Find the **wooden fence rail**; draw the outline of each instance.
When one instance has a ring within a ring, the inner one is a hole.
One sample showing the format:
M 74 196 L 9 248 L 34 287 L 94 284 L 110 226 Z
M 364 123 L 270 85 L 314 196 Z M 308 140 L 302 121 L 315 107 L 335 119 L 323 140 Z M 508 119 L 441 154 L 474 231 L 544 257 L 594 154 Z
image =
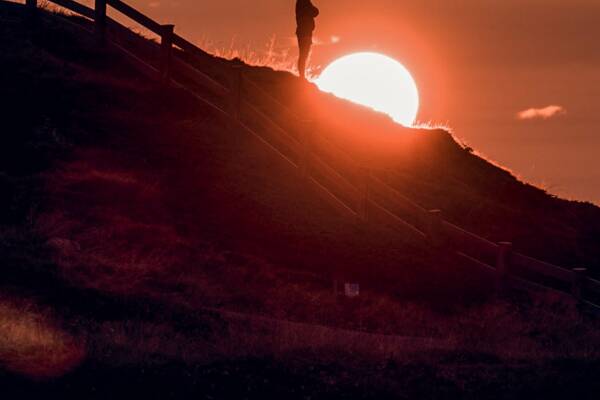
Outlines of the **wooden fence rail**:
M 327 202 L 342 213 L 367 221 L 371 218 L 382 219 L 407 236 L 422 241 L 427 238 L 429 245 L 436 247 L 450 247 L 456 255 L 473 264 L 495 273 L 497 291 L 502 291 L 508 286 L 517 286 L 529 289 L 543 287 L 536 283 L 527 281 L 513 274 L 518 270 L 531 272 L 560 281 L 568 286 L 570 294 L 581 303 L 600 310 L 599 306 L 586 299 L 589 293 L 600 296 L 600 281 L 589 278 L 585 268 L 566 269 L 514 252 L 509 242 L 494 243 L 444 220 L 440 210 L 428 211 L 406 197 L 359 164 L 350 156 L 316 134 L 314 124 L 309 128 L 303 127 L 304 139 L 300 142 L 243 96 L 243 86 L 248 85 L 251 93 L 264 101 L 297 124 L 303 121 L 293 111 L 264 91 L 255 83 L 244 77 L 242 69 L 234 67 L 231 71 L 232 81 L 227 87 L 205 73 L 196 66 L 179 57 L 175 47 L 186 55 L 200 61 L 215 61 L 213 57 L 174 32 L 174 25 L 162 25 L 120 0 L 95 0 L 94 10 L 72 0 L 48 0 L 51 2 L 94 21 L 95 30 L 102 41 L 106 40 L 107 25 L 113 24 L 133 35 L 129 30 L 107 17 L 107 6 L 111 7 L 160 37 L 160 60 L 157 73 L 154 66 L 125 49 L 119 48 L 143 70 L 152 74 L 166 84 L 172 83 L 172 73 L 181 74 L 219 97 L 229 98 L 229 111 L 222 109 L 196 92 L 191 93 L 197 98 L 231 120 L 236 121 L 234 125 L 249 132 L 284 159 L 294 168 L 301 170 L 304 176 Z M 242 121 L 242 109 L 248 111 L 269 130 L 275 133 L 296 155 L 293 160 Z M 350 167 L 349 175 L 338 170 L 323 157 L 317 156 L 320 151 Z M 408 214 L 405 219 L 385 206 L 386 202 L 390 202 Z M 26 0 L 26 7 L 33 11 L 38 5 L 37 0 Z M 341 197 L 335 195 L 336 190 L 346 195 Z M 407 221 L 409 215 L 414 222 Z
M 263 89 L 255 83 L 249 80 L 249 86 L 254 89 L 253 95 L 257 96 L 264 101 L 269 104 L 269 108 L 277 110 L 279 114 L 284 114 L 290 119 L 294 121 L 301 121 L 301 118 L 293 111 L 288 107 L 277 100 L 267 93 L 263 91 Z
M 512 253 L 512 262 L 517 266 L 529 271 L 537 273 L 544 276 L 553 278 L 565 282 L 570 282 L 571 278 L 571 271 L 536 259 L 517 253 Z
M 335 169 L 328 164 L 319 157 L 314 155 L 312 158 L 312 166 L 318 170 L 323 175 L 340 191 L 352 199 L 356 199 L 356 204 L 364 196 L 364 192 L 362 192 L 350 182 Z
M 371 176 L 371 189 L 372 195 L 380 199 L 384 204 L 389 204 L 397 210 L 397 212 L 410 217 L 410 221 L 405 221 L 411 223 L 417 229 L 426 232 L 430 216 L 429 211 L 415 204 L 389 185 L 376 176 Z
M 586 289 L 594 293 L 598 296 L 600 296 L 600 281 L 591 278 L 587 278 L 585 283 L 586 287 Z
M 160 36 L 162 35 L 162 25 L 152 19 L 139 11 L 120 0 L 96 0 L 96 2 L 104 2 L 109 5 L 113 8 L 121 13 L 150 31 Z
M 447 221 L 443 221 L 442 224 L 443 233 L 446 240 L 456 248 L 467 253 L 472 253 L 477 256 L 494 259 L 498 251 L 499 244 L 495 243 L 470 232 L 455 225 Z
M 303 150 L 303 145 L 298 140 L 277 124 L 274 122 L 265 114 L 248 101 L 244 99 L 242 105 L 252 112 L 254 116 L 258 119 L 269 129 L 279 134 L 289 148 L 290 148 L 299 156 Z
M 388 210 L 388 209 L 382 206 L 376 201 L 371 199 L 369 202 L 370 210 L 369 214 L 374 221 L 379 220 L 383 222 L 391 223 L 394 229 L 402 233 L 403 234 L 421 241 L 428 239 L 428 234 L 416 228 L 412 225 Z
M 95 19 L 96 15 L 95 9 L 90 8 L 84 5 L 72 0 L 52 0 L 52 2 L 77 14 L 81 15 L 90 19 Z M 27 0 L 30 2 L 36 3 L 36 0 Z
M 219 83 L 207 75 L 200 72 L 196 68 L 185 62 L 178 57 L 173 57 L 172 62 L 173 70 L 184 79 L 188 79 L 197 85 L 204 88 L 217 96 L 224 97 L 229 96 L 229 89 Z

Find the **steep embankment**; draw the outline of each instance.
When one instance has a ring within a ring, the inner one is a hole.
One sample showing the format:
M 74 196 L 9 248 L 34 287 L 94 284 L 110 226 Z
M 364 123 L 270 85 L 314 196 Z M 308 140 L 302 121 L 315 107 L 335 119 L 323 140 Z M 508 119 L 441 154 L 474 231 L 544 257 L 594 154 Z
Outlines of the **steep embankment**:
M 300 118 L 311 120 L 314 135 L 325 137 L 398 189 L 402 193 L 427 209 L 441 209 L 450 221 L 495 242 L 510 240 L 518 251 L 567 268 L 585 266 L 598 278 L 600 271 L 600 209 L 592 204 L 560 199 L 541 189 L 520 181 L 511 173 L 477 156 L 472 149 L 463 147 L 449 133 L 442 130 L 421 130 L 402 128 L 386 117 L 320 92 L 316 87 L 304 85 L 288 73 L 275 72 L 267 68 L 246 68 L 243 73 Z M 255 104 L 291 132 L 305 130 L 260 95 L 252 86 L 248 85 L 247 89 Z M 220 77 L 227 83 L 221 60 L 208 58 L 203 62 L 193 60 L 212 76 Z
M 246 71 L 254 81 L 258 81 L 282 102 L 294 110 L 307 110 L 304 115 L 317 117 L 318 135 L 325 135 L 370 168 L 377 172 L 402 193 L 427 209 L 441 209 L 450 221 L 495 242 L 508 241 L 513 242 L 517 250 L 567 268 L 584 265 L 597 276 L 600 272 L 600 208 L 591 204 L 560 199 L 541 189 L 520 181 L 511 173 L 479 157 L 469 148 L 465 148 L 455 141 L 450 133 L 440 130 L 417 130 L 398 127 L 388 119 L 346 102 L 321 93 L 315 88 L 304 88 L 289 75 L 254 69 Z
M 93 387 L 105 396 L 116 385 L 127 394 L 171 395 L 210 394 L 216 398 L 282 396 L 293 398 L 349 396 L 395 396 L 458 396 L 464 392 L 466 376 L 477 382 L 472 397 L 483 397 L 510 383 L 515 394 L 543 393 L 550 382 L 593 382 L 597 361 L 597 325 L 578 314 L 573 304 L 555 298 L 523 297 L 514 302 L 485 303 L 490 278 L 453 260 L 440 257 L 384 228 L 360 224 L 334 212 L 289 167 L 252 136 L 228 128 L 183 90 L 162 88 L 143 78 L 111 49 L 97 49 L 94 39 L 54 16 L 42 14 L 35 25 L 28 25 L 19 6 L 0 6 L 0 82 L 3 92 L 3 131 L 0 155 L 2 197 L 1 228 L 0 364 L 0 379 L 18 389 L 89 397 Z M 322 133 L 428 207 L 443 207 L 446 214 L 476 231 L 502 239 L 523 234 L 523 244 L 535 249 L 537 239 L 529 236 L 534 231 L 566 243 L 540 255 L 559 258 L 571 253 L 591 261 L 598 249 L 581 247 L 598 226 L 590 222 L 581 229 L 577 218 L 597 218 L 596 208 L 556 200 L 463 150 L 446 132 L 403 130 L 382 116 L 320 93 L 287 74 L 246 67 L 246 73 L 289 106 L 314 117 Z M 417 337 L 409 340 L 360 334 L 206 311 L 209 306 L 344 328 Z M 359 299 L 336 302 L 331 289 L 332 272 L 361 281 L 365 290 Z M 45 377 L 63 374 L 75 370 L 54 385 L 32 385 L 13 373 Z M 221 63 L 207 64 L 206 68 L 218 69 Z M 557 212 L 534 211 L 550 207 Z M 352 353 L 358 347 L 366 356 Z

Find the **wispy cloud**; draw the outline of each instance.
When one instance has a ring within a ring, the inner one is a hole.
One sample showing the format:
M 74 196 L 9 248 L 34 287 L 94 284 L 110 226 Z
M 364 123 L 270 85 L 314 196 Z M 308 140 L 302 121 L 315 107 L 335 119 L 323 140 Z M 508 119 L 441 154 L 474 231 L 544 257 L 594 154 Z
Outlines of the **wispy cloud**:
M 564 107 L 557 105 L 551 105 L 546 107 L 540 108 L 532 108 L 521 111 L 517 113 L 517 118 L 521 120 L 544 119 L 544 120 L 563 115 L 567 113 L 566 109 Z

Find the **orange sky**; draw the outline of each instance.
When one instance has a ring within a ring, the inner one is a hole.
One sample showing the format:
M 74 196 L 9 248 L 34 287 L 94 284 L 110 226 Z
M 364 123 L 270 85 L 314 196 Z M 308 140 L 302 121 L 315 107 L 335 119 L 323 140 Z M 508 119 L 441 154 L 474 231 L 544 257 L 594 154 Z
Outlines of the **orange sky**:
M 355 51 L 368 50 L 381 52 L 400 60 L 414 75 L 420 90 L 422 105 L 419 120 L 448 123 L 457 135 L 483 154 L 512 169 L 516 174 L 533 183 L 542 184 L 553 193 L 600 203 L 600 134 L 595 131 L 600 125 L 600 0 L 368 0 L 312 0 L 322 10 L 317 22 L 316 37 L 321 44 L 314 48 L 313 66 L 324 66 L 335 58 Z M 294 0 L 126 0 L 163 23 L 175 23 L 178 32 L 206 47 L 242 50 L 264 58 L 270 39 L 275 38 L 275 51 L 285 59 L 292 60 L 294 55 Z M 517 119 L 518 112 L 549 106 L 563 107 L 554 116 L 544 119 L 533 110 L 526 114 L 541 117 L 525 120 Z

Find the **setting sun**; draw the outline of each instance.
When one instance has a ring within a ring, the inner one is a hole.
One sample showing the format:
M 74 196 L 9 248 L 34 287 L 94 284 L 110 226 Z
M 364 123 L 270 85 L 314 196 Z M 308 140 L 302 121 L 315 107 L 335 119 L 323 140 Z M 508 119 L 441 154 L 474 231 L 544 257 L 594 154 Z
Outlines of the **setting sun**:
M 381 54 L 364 52 L 352 54 L 338 59 L 329 65 L 315 82 L 321 90 L 332 93 L 337 96 L 372 108 L 376 110 L 387 114 L 394 120 L 402 125 L 409 126 L 413 124 L 417 116 L 419 105 L 419 94 L 416 84 L 409 71 L 397 61 Z

